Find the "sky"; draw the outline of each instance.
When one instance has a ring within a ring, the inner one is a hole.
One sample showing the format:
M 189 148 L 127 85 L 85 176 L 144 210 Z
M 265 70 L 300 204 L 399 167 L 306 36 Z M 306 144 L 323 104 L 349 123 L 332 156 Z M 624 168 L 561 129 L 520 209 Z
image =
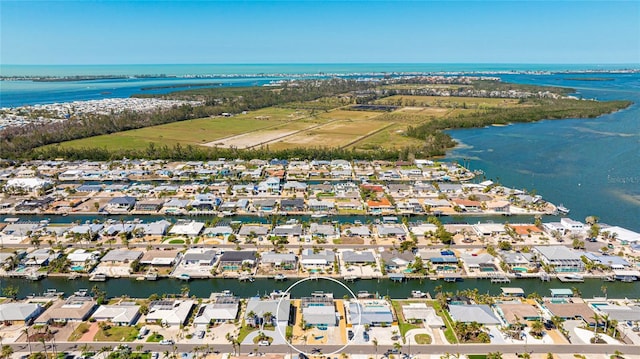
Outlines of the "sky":
M 43 65 L 76 64 L 313 63 L 453 63 L 640 64 L 640 1 L 387 1 L 316 2 L 312 1 L 228 1 L 12 1 L 0 0 L 0 64 L 34 64 Z

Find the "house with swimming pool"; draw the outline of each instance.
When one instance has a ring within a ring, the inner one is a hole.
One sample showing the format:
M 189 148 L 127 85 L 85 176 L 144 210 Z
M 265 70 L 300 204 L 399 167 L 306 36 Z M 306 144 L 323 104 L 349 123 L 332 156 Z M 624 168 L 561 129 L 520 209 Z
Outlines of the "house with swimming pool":
M 256 251 L 225 251 L 220 258 L 218 267 L 220 271 L 239 271 L 243 269 L 248 269 L 252 270 L 256 266 L 257 262 L 257 256 Z
M 556 245 L 554 246 L 536 246 L 532 249 L 538 256 L 541 262 L 550 266 L 558 273 L 569 272 L 584 272 L 585 266 L 579 254 L 564 246 Z
M 302 315 L 304 322 L 307 327 L 314 327 L 322 330 L 329 327 L 335 327 L 339 321 L 334 302 L 333 293 L 314 292 L 310 297 L 302 297 L 301 300 Z

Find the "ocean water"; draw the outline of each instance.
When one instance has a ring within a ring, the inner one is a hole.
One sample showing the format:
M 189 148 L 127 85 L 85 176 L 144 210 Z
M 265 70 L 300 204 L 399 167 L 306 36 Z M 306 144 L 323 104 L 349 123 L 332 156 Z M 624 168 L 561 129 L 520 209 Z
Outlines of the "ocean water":
M 448 131 L 461 145 L 448 152 L 447 158 L 461 161 L 469 159 L 471 168 L 484 170 L 486 177 L 516 188 L 534 190 L 545 198 L 555 203 L 562 203 L 571 210 L 569 217 L 582 221 L 589 215 L 596 215 L 605 223 L 640 231 L 640 74 L 613 75 L 597 75 L 613 81 L 568 81 L 566 75 L 531 76 L 525 75 L 514 75 L 502 76 L 505 81 L 571 87 L 577 90 L 577 95 L 604 100 L 625 99 L 635 102 L 630 108 L 593 119 L 546 120 L 534 123 L 517 124 L 501 127 Z
M 575 119 L 544 121 L 500 127 L 451 131 L 450 133 L 461 145 L 448 152 L 447 158 L 454 160 L 468 159 L 472 169 L 482 169 L 487 177 L 512 187 L 534 190 L 554 203 L 562 203 L 571 210 L 570 217 L 581 221 L 590 214 L 599 216 L 602 222 L 640 231 L 640 74 L 502 74 L 498 77 L 510 82 L 570 87 L 576 89 L 576 95 L 601 100 L 626 99 L 635 102 L 630 108 L 594 119 Z M 242 86 L 259 85 L 295 74 L 391 72 L 489 71 L 570 71 L 574 70 L 638 68 L 638 65 L 564 65 L 468 64 L 269 64 L 265 65 L 138 65 L 84 66 L 0 66 L 0 74 L 4 76 L 137 75 L 165 74 L 170 75 L 224 75 L 207 79 L 156 78 L 58 82 L 0 81 L 0 107 L 129 96 L 135 93 L 175 91 L 179 89 L 162 89 L 143 91 L 143 87 L 190 83 L 214 83 L 218 86 Z M 603 77 L 609 81 L 574 81 L 579 78 Z M 247 74 L 279 74 L 252 77 Z M 243 76 L 229 77 L 232 73 Z

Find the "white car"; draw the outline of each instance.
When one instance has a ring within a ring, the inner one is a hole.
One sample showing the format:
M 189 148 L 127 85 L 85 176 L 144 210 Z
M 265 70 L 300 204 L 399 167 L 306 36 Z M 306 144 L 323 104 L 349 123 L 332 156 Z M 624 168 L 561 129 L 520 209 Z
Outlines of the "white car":
M 269 346 L 270 344 L 270 342 L 266 340 L 263 340 L 259 342 L 258 345 L 261 346 Z
M 158 343 L 161 345 L 173 345 L 175 342 L 174 341 L 169 339 L 170 340 L 168 340 L 164 339 L 166 340 L 162 340 Z

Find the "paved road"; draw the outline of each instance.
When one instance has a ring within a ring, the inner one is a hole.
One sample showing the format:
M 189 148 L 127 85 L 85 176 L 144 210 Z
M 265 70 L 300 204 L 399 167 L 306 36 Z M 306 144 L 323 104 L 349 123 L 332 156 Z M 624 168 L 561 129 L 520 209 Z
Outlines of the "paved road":
M 612 354 L 617 350 L 628 355 L 640 355 L 640 347 L 631 345 L 549 344 L 473 344 L 455 345 L 448 344 L 444 345 L 405 345 L 401 348 L 403 353 L 412 354 L 441 354 L 448 353 L 471 354 L 486 354 L 487 352 L 516 353 L 526 352 L 543 354 L 547 353 L 568 354 L 578 353 L 583 354 Z M 143 343 L 143 350 L 155 352 L 193 352 L 195 346 L 202 347 L 202 345 L 190 344 L 162 345 L 155 343 Z M 263 346 L 249 345 L 240 346 L 240 352 L 245 354 L 251 352 L 255 349 L 260 352 L 267 353 L 287 353 L 296 352 L 286 345 Z M 58 342 L 55 349 L 59 352 L 81 351 L 85 344 L 74 342 Z M 375 347 L 371 345 L 350 345 L 344 351 L 353 354 L 375 354 Z M 297 349 L 310 353 L 316 348 L 321 349 L 321 353 L 330 353 L 339 350 L 343 347 L 334 345 L 320 346 L 301 345 Z M 102 342 L 98 343 L 87 343 L 88 347 L 96 351 L 104 347 L 115 347 L 123 343 L 115 342 Z M 233 352 L 233 347 L 227 343 L 223 345 L 209 345 L 209 351 L 226 352 Z M 17 352 L 29 352 L 28 345 L 24 343 L 8 344 Z M 394 347 L 379 345 L 376 352 L 381 355 Z M 43 351 L 42 343 L 31 343 L 31 351 Z M 52 351 L 51 343 L 47 343 L 47 351 Z M 128 344 L 135 350 L 138 343 Z

